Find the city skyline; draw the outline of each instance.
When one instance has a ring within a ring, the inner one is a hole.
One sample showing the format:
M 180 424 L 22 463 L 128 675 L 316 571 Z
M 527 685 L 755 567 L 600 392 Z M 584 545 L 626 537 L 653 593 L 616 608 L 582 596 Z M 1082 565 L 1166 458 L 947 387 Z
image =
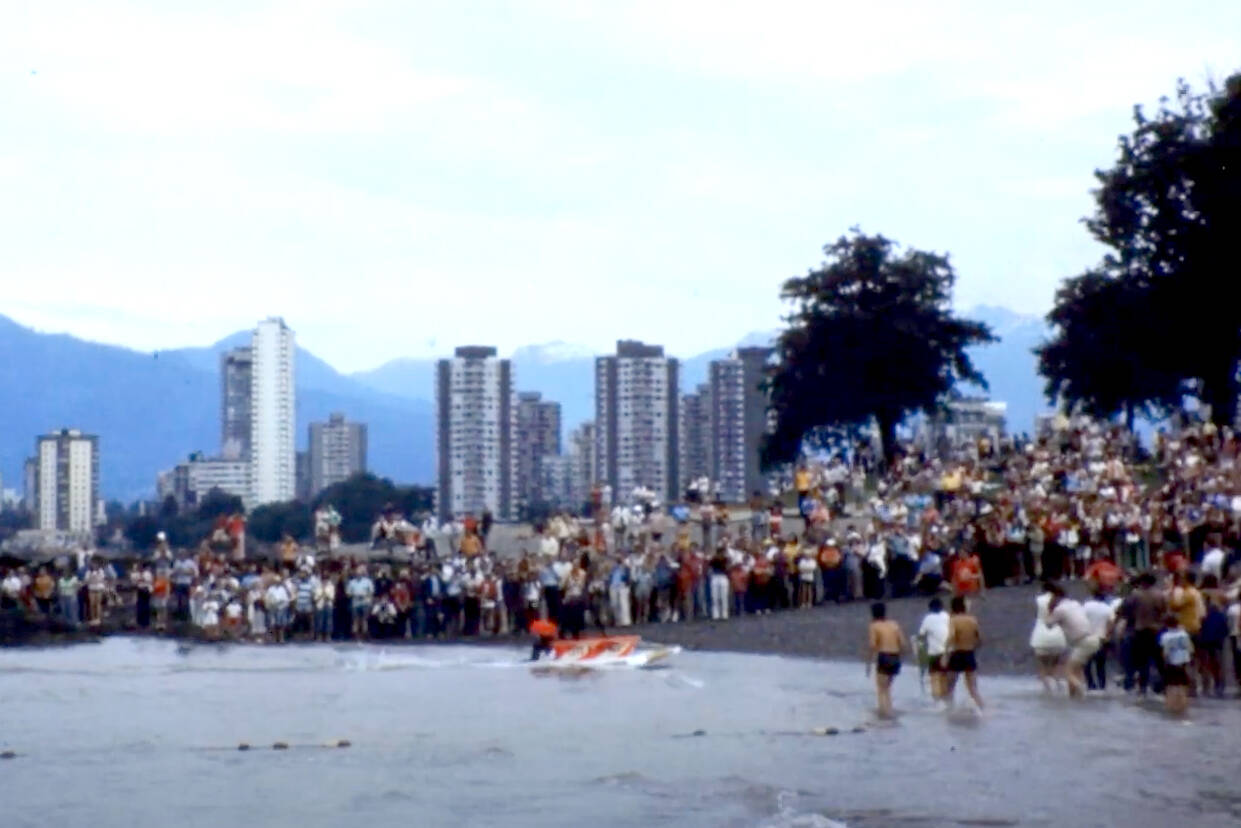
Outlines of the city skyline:
M 467 306 L 504 355 L 528 339 L 526 318 L 511 311 L 533 292 L 542 307 L 539 340 L 575 343 L 602 354 L 617 334 L 662 342 L 671 354 L 695 353 L 719 342 L 718 330 L 768 330 L 780 324 L 779 283 L 819 263 L 821 247 L 855 225 L 914 247 L 950 253 L 959 274 L 957 305 L 995 304 L 1034 314 L 1047 310 L 1058 282 L 1094 264 L 1100 252 L 1078 220 L 1090 212 L 1094 169 L 1111 164 L 1136 103 L 1152 107 L 1184 77 L 1197 88 L 1235 69 L 1241 7 L 1221 0 L 1176 10 L 1154 3 L 1049 4 L 1030 11 L 977 3 L 836 8 L 819 4 L 500 4 L 501 13 L 480 16 L 454 4 L 369 4 L 364 8 L 267 4 L 211 10 L 25 6 L 0 33 L 0 94 L 19 129 L 0 134 L 1 233 L 12 278 L 5 311 L 24 324 L 149 351 L 202 343 L 278 310 L 295 324 L 302 342 L 346 372 L 368 369 L 399 355 L 428 359 L 456 345 L 454 308 Z M 605 288 L 610 314 L 630 320 L 624 331 L 604 331 L 581 307 L 583 279 Z

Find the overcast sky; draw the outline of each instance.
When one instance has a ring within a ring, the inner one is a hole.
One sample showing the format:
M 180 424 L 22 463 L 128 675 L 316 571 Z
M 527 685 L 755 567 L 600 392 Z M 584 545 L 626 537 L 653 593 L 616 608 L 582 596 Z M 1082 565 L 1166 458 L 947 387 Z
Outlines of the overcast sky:
M 38 328 L 146 349 L 206 344 L 272 313 L 283 315 L 305 345 L 343 370 L 367 369 L 396 356 L 436 356 L 461 343 L 516 345 L 559 340 L 607 351 L 617 337 L 640 337 L 688 355 L 779 324 L 778 285 L 821 261 L 821 248 L 853 225 L 953 257 L 960 306 L 988 303 L 1043 314 L 1061 277 L 1079 272 L 1099 255 L 1078 220 L 1091 210 L 1092 169 L 1110 162 L 1136 102 L 1153 103 L 1183 75 L 1197 86 L 1241 67 L 1241 2 L 842 3 L 614 2 L 365 2 L 63 3 L 38 0 L 6 7 L 0 32 L 0 251 L 4 277 L 2 312 Z

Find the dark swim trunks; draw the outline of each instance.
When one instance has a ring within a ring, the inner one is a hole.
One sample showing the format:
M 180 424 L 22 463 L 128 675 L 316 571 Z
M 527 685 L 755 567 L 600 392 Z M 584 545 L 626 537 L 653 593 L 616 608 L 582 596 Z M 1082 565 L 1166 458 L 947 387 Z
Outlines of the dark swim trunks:
M 1183 666 L 1176 666 L 1166 665 L 1163 669 L 1163 679 L 1165 686 L 1183 686 L 1188 687 L 1190 683 L 1187 668 Z
M 895 676 L 900 672 L 901 664 L 899 655 L 888 653 L 878 653 L 876 659 L 876 668 L 879 674 L 890 676 Z
M 976 656 L 974 651 L 954 651 L 949 655 L 947 671 L 954 673 L 968 673 L 976 671 Z

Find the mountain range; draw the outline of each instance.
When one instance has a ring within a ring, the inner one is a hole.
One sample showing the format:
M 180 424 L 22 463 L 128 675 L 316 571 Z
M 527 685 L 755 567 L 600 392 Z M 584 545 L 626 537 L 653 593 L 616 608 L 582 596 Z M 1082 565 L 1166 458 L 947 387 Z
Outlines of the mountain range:
M 108 499 L 130 500 L 152 496 L 156 475 L 198 449 L 214 455 L 220 444 L 219 354 L 249 340 L 249 331 L 237 332 L 208 347 L 145 352 L 86 341 L 67 335 L 36 332 L 0 315 L 0 474 L 6 487 L 21 489 L 23 459 L 33 454 L 36 435 L 71 426 L 100 436 L 101 490 Z M 304 449 L 308 424 L 338 411 L 369 426 L 369 463 L 373 472 L 402 482 L 431 483 L 433 478 L 434 359 L 395 359 L 372 370 L 345 375 L 301 347 L 296 357 L 298 447 Z M 1011 430 L 1031 430 L 1034 414 L 1045 408 L 1032 348 L 1047 335 L 1043 320 L 1001 308 L 979 306 L 966 314 L 991 325 L 1001 342 L 973 350 L 974 361 L 989 381 L 992 398 L 1007 401 Z M 594 356 L 589 349 L 561 342 L 519 347 L 512 355 L 518 389 L 542 392 L 545 398 L 561 402 L 564 432 L 594 415 Z M 756 332 L 731 345 L 682 359 L 681 393 L 705 381 L 710 361 L 726 356 L 737 345 L 763 344 L 774 339 L 774 332 Z

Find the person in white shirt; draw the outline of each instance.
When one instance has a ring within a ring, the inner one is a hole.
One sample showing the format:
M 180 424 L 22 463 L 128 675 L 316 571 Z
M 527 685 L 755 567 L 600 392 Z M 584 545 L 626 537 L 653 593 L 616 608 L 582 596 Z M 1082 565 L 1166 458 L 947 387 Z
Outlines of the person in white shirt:
M 950 617 L 940 598 L 936 597 L 931 599 L 928 605 L 928 612 L 923 618 L 916 637 L 927 661 L 932 697 L 936 702 L 942 701 L 946 695 L 945 669 L 942 659 L 946 651 Z
M 1053 596 L 1049 604 L 1048 623 L 1052 626 L 1058 626 L 1064 633 L 1068 649 L 1068 654 L 1061 673 L 1068 684 L 1070 696 L 1081 697 L 1086 689 L 1084 666 L 1100 648 L 1102 642 L 1093 632 L 1088 616 L 1079 602 L 1066 598 L 1062 588 L 1054 584 L 1048 587 Z
M 210 594 L 203 600 L 200 611 L 200 620 L 204 633 L 210 640 L 219 637 L 219 620 L 220 602 L 214 594 Z
M 0 584 L 0 608 L 9 609 L 17 608 L 23 586 L 20 574 L 15 569 L 10 571 Z
M 363 639 L 367 637 L 368 631 L 368 619 L 374 592 L 374 583 L 368 576 L 364 568 L 359 566 L 355 574 L 346 585 L 346 593 L 349 599 L 353 624 L 353 632 L 356 638 Z
M 274 642 L 280 643 L 284 641 L 289 622 L 289 614 L 290 596 L 287 586 L 281 581 L 277 580 L 267 587 L 264 593 L 263 600 L 267 615 L 268 627 Z
M 316 640 L 328 641 L 331 637 L 335 600 L 336 584 L 332 576 L 315 580 L 315 586 L 313 591 L 314 613 L 314 636 Z
M 1067 648 L 1067 644 L 1063 631 L 1058 627 L 1049 625 L 1049 606 L 1053 596 L 1045 585 L 1043 592 L 1036 599 L 1036 617 L 1029 643 L 1034 652 L 1038 675 L 1046 692 L 1050 693 L 1055 691 L 1055 683 L 1060 677 L 1060 662 Z
M 1111 635 L 1114 618 L 1114 610 L 1105 593 L 1100 589 L 1096 588 L 1091 597 L 1082 607 L 1090 626 L 1091 632 L 1102 644 L 1087 663 L 1085 672 L 1089 690 L 1102 691 L 1106 690 L 1106 666 L 1109 650 L 1108 643 Z
M 1233 594 L 1226 612 L 1227 617 L 1233 663 L 1234 675 L 1237 685 L 1241 688 L 1241 596 Z
M 90 568 L 85 577 L 85 583 L 87 588 L 88 608 L 88 623 L 92 626 L 100 626 L 102 622 L 102 615 L 105 596 L 108 588 L 108 580 L 107 575 L 99 561 L 93 561 Z
M 1201 576 L 1213 575 L 1218 581 L 1222 581 L 1224 576 L 1223 570 L 1226 559 L 1226 554 L 1222 548 L 1218 535 L 1212 535 L 1210 548 L 1204 553 L 1200 567 Z

